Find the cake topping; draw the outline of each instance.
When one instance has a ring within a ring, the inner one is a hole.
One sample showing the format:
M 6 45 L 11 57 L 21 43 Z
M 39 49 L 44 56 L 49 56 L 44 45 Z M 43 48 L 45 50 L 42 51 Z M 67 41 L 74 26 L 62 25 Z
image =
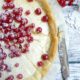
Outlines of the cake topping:
M 15 16 L 14 18 L 16 22 L 20 22 L 21 24 L 22 18 L 21 16 Z
M 7 70 L 6 70 L 8 73 L 11 72 L 11 68 L 8 66 Z
M 3 70 L 7 70 L 8 66 L 6 64 L 2 64 L 0 67 L 0 70 L 5 71 Z
M 4 3 L 2 7 L 4 9 L 11 9 L 15 8 L 15 5 L 11 2 L 9 3 Z
M 41 33 L 42 32 L 42 28 L 40 27 L 39 26 L 36 30 L 37 33 Z
M 20 8 L 16 8 L 13 10 L 13 14 L 16 16 L 21 16 L 22 15 L 22 11 L 23 11 L 21 7 Z
M 38 67 L 42 67 L 43 66 L 43 62 L 41 61 L 40 61 L 37 63 Z
M 4 53 L 2 48 L 0 48 L 0 60 L 2 60 L 6 59 L 7 55 L 5 52 Z
M 6 59 L 7 56 L 6 53 L 0 53 L 0 59 L 3 59 L 1 60 Z
M 31 13 L 30 10 L 28 10 L 24 13 L 27 15 L 29 15 Z
M 24 41 L 24 39 L 23 38 L 19 38 L 17 41 L 17 43 L 23 43 Z
M 8 9 L 8 4 L 6 3 L 4 4 L 3 4 L 2 8 L 4 9 Z
M 35 10 L 35 14 L 40 15 L 41 14 L 41 10 L 42 9 L 38 8 Z
M 12 0 L 5 0 L 5 2 L 9 2 L 7 3 L 14 1 Z
M 48 22 L 48 16 L 46 15 L 44 16 L 43 16 L 41 20 L 44 22 Z
M 27 0 L 28 2 L 32 2 L 34 0 Z
M 14 80 L 14 76 L 13 75 L 11 75 L 9 76 L 4 80 Z
M 48 54 L 43 54 L 41 58 L 43 59 L 41 60 L 48 60 L 49 56 L 48 58 Z
M 18 74 L 17 77 L 18 79 L 22 79 L 23 77 L 23 75 L 22 74 Z
M 28 49 L 30 46 L 30 44 L 24 44 L 24 47 Z
M 0 65 L 2 65 L 4 63 L 2 59 L 0 59 Z
M 27 18 L 23 18 L 21 22 L 22 25 L 24 25 L 28 23 L 28 19 Z
M 27 48 L 24 48 L 20 51 L 23 53 L 24 53 L 28 52 Z
M 19 67 L 19 63 L 17 63 L 13 66 L 18 67 Z
M 17 9 L 21 12 L 23 12 L 23 8 L 21 7 L 20 7 Z
M 31 36 L 30 35 L 27 39 L 27 43 L 28 41 L 29 43 L 33 41 L 33 37 Z
M 0 53 L 4 52 L 3 51 L 3 50 L 0 45 Z
M 11 9 L 15 8 L 15 6 L 11 1 L 9 4 L 8 2 L 8 7 Z

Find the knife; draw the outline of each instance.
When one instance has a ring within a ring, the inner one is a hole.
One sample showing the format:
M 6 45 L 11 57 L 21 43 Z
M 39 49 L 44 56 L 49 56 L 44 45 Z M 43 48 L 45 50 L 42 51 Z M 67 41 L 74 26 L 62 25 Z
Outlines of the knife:
M 62 78 L 63 80 L 67 80 L 69 76 L 69 70 L 68 57 L 66 46 L 65 35 L 62 35 L 59 45 L 58 49 L 60 62 L 61 66 L 61 72 Z M 59 30 L 59 32 L 60 32 L 60 31 Z M 64 34 L 64 33 L 63 32 L 63 34 Z

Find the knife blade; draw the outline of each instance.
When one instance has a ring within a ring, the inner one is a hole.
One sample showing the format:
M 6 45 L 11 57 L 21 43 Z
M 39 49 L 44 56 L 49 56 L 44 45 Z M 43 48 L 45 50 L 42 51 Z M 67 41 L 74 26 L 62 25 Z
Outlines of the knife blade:
M 59 53 L 59 57 L 61 66 L 61 73 L 63 80 L 67 80 L 69 76 L 69 70 L 68 57 L 66 46 L 65 35 L 63 35 L 59 44 L 59 48 L 58 49 Z

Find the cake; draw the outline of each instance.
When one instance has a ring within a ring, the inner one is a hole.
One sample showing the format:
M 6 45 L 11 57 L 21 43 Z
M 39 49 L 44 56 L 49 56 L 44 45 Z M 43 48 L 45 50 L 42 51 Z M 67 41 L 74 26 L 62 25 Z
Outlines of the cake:
M 49 69 L 53 61 L 54 61 L 57 50 L 58 44 L 58 39 L 56 25 L 55 20 L 53 16 L 51 9 L 50 11 L 50 6 L 46 0 L 0 0 L 0 80 L 40 80 L 45 76 Z

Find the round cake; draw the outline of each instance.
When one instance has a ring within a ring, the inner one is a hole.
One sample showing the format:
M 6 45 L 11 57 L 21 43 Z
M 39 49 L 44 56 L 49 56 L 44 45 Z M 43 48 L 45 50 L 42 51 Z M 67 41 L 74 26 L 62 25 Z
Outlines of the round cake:
M 56 26 L 54 18 L 50 9 L 50 7 L 47 1 L 45 0 L 0 0 L 0 80 L 40 80 L 45 76 L 49 69 L 51 64 L 52 64 L 52 61 L 54 61 L 58 45 L 58 41 L 57 32 Z

